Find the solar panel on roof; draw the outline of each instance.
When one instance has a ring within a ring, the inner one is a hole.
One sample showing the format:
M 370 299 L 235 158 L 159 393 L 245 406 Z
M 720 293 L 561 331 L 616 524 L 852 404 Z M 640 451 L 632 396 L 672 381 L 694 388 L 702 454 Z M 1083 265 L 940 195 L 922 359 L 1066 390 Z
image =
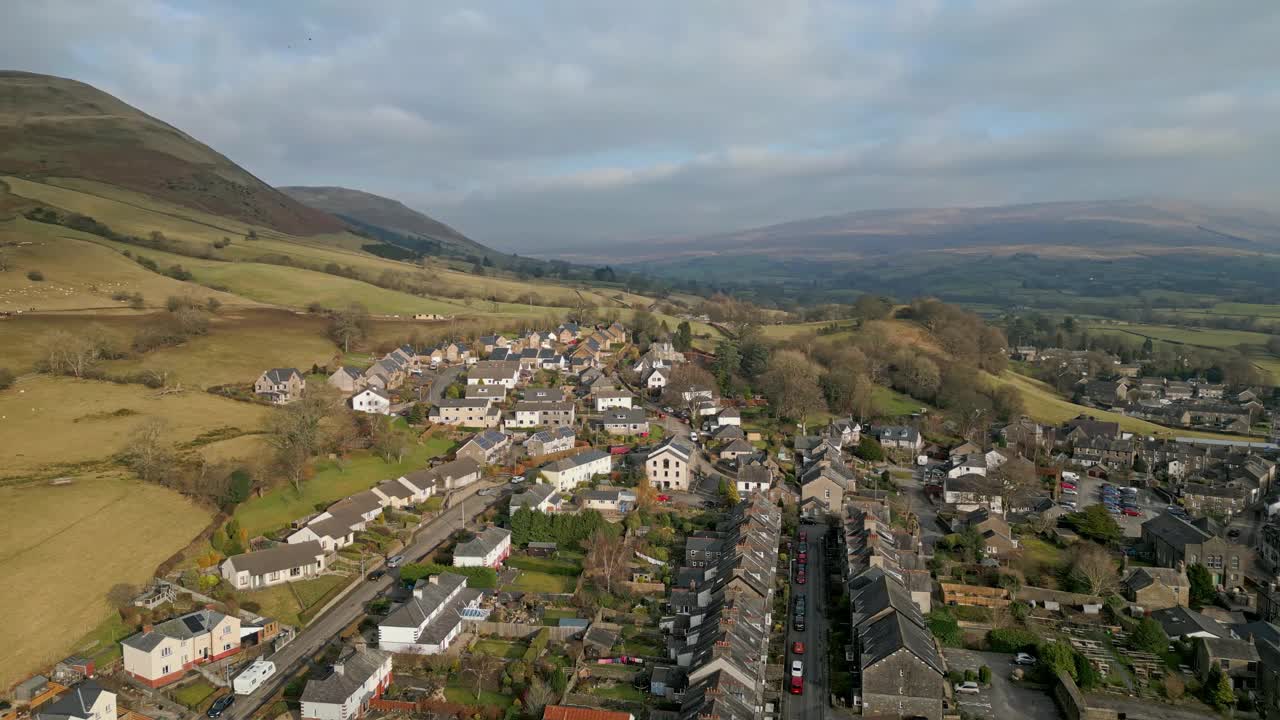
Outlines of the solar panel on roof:
M 203 624 L 200 618 L 193 616 L 187 616 L 182 618 L 183 622 L 191 632 L 195 633 L 203 630 Z

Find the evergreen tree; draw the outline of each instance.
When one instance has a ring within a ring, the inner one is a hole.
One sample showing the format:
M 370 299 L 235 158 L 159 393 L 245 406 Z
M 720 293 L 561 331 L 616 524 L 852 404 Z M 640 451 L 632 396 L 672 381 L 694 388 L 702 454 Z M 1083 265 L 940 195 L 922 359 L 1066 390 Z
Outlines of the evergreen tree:
M 692 349 L 692 332 L 691 327 L 688 321 L 683 321 L 677 326 L 677 330 L 672 342 L 674 347 L 677 351 L 684 352 L 688 351 Z

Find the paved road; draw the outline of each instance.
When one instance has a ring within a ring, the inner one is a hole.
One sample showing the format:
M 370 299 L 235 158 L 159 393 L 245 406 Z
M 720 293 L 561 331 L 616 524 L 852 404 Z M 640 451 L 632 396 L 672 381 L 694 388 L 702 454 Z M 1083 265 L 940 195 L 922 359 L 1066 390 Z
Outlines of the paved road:
M 827 644 L 825 595 L 826 571 L 825 542 L 826 526 L 804 523 L 800 527 L 808 532 L 808 582 L 803 585 L 796 584 L 794 569 L 791 576 L 791 604 L 784 619 L 787 628 L 784 685 L 784 717 L 805 720 L 822 720 L 826 709 L 828 692 Z M 803 662 L 804 687 L 801 696 L 791 695 L 789 689 L 791 664 L 796 658 Z M 803 593 L 807 600 L 805 631 L 795 631 L 793 622 L 795 597 Z M 796 656 L 790 651 L 796 641 L 804 643 L 806 652 L 801 656 Z
M 396 573 L 390 573 L 377 581 L 357 581 L 363 583 L 299 633 L 291 642 L 270 658 L 277 666 L 277 674 L 251 695 L 238 697 L 234 705 L 223 716 L 229 720 L 247 720 L 291 679 L 304 665 L 308 659 L 337 636 L 347 626 L 364 614 L 364 606 L 378 595 L 387 591 L 397 580 Z M 412 545 L 401 553 L 411 562 L 420 559 L 433 551 L 440 544 L 490 506 L 503 500 L 508 493 L 500 492 L 492 496 L 465 499 L 435 518 L 420 532 Z M 482 481 L 469 489 L 474 492 L 487 487 L 495 487 L 494 482 Z
M 949 668 L 957 671 L 976 670 L 984 664 L 992 669 L 992 685 L 976 695 L 956 695 L 960 709 L 970 715 L 988 720 L 1010 720 L 1014 718 L 1055 718 L 1059 716 L 1055 703 L 1048 693 L 1015 685 L 1009 681 L 1012 655 L 1008 654 L 971 651 L 947 648 L 945 654 Z
M 443 399 L 443 395 L 448 386 L 452 384 L 458 375 L 463 370 L 463 366 L 452 366 L 439 371 L 436 375 L 426 395 L 426 402 L 430 404 L 435 404 Z

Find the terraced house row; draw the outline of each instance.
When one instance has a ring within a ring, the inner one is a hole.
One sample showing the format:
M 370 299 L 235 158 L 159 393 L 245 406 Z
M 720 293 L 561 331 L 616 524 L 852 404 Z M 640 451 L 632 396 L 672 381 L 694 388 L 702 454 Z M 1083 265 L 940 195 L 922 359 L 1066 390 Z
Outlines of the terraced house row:
M 661 626 L 668 634 L 668 664 L 654 669 L 651 692 L 681 703 L 680 720 L 722 720 L 771 717 L 777 697 L 770 697 L 765 673 L 771 627 L 782 522 L 781 510 L 761 494 L 739 503 L 717 530 L 692 535 L 684 566 L 676 571 L 669 601 L 670 614 L 662 619 Z

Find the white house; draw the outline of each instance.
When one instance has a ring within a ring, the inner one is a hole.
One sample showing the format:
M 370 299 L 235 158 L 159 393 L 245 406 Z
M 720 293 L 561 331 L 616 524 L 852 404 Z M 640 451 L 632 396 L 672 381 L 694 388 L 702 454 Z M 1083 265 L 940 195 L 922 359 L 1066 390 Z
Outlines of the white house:
M 465 576 L 447 572 L 419 580 L 415 585 L 410 599 L 386 617 L 378 626 L 378 645 L 381 650 L 396 653 L 434 654 L 445 651 L 462 630 L 464 621 L 463 613 L 465 609 L 477 607 L 482 592 L 468 587 Z
M 651 370 L 644 380 L 646 388 L 650 390 L 660 390 L 666 387 L 670 377 L 670 368 L 658 367 Z
M 535 484 L 523 492 L 513 495 L 509 505 L 509 512 L 513 514 L 522 507 L 527 507 L 532 510 L 549 514 L 559 511 L 563 503 L 563 499 L 556 487 L 550 484 Z
M 735 481 L 736 487 L 740 497 L 745 498 L 750 494 L 768 491 L 772 485 L 772 474 L 767 466 L 757 463 L 740 467 Z
M 355 534 L 365 529 L 367 521 L 355 510 L 335 513 L 327 510 L 311 520 L 302 528 L 289 535 L 286 540 L 288 544 L 296 544 L 312 542 L 319 542 L 325 553 L 331 553 L 353 543 Z
M 648 455 L 645 464 L 646 474 L 652 486 L 658 488 L 685 491 L 689 488 L 690 470 L 689 465 L 693 450 L 683 442 L 673 437 L 667 440 Z
M 975 473 L 944 479 L 943 487 L 943 498 L 945 503 L 956 506 L 957 511 L 966 512 L 984 507 L 993 514 L 1002 515 L 1004 512 L 1001 481 Z
M 33 716 L 36 720 L 116 720 L 118 713 L 115 693 L 105 689 L 93 680 L 87 680 L 70 688 L 62 695 L 53 700 L 38 706 Z
M 326 550 L 318 540 L 296 543 L 284 543 L 268 549 L 231 556 L 222 562 L 220 569 L 221 577 L 235 589 L 259 589 L 282 583 L 316 578 L 325 570 Z
M 516 361 L 482 361 L 477 363 L 468 370 L 467 377 L 467 384 L 471 385 L 478 384 L 499 384 L 510 390 L 514 389 L 518 383 L 520 372 L 520 363 Z
M 568 491 L 580 484 L 588 481 L 596 475 L 608 474 L 612 469 L 612 456 L 600 450 L 591 449 L 574 456 L 560 459 L 541 468 L 541 473 L 548 483 L 563 493 Z
M 498 568 L 510 554 L 511 531 L 491 525 L 471 540 L 455 547 L 453 557 L 453 565 L 457 567 L 485 567 Z
M 465 457 L 430 468 L 413 472 L 402 477 L 416 487 L 434 487 L 439 492 L 465 487 L 479 480 L 481 476 L 481 467 L 475 460 Z
M 517 403 L 514 407 L 514 417 L 507 425 L 517 427 L 530 427 L 549 426 L 553 427 L 570 426 L 575 422 L 575 404 L 571 402 L 543 401 L 530 401 L 526 400 Z
M 384 390 L 370 387 L 363 390 L 352 396 L 351 403 L 353 410 L 370 414 L 389 415 L 392 403 L 391 399 Z
M 716 425 L 721 427 L 726 426 L 741 426 L 741 412 L 736 408 L 731 407 L 720 410 L 716 418 Z
M 347 650 L 333 664 L 330 672 L 322 677 L 312 677 L 307 683 L 301 696 L 301 717 L 305 720 L 349 720 L 363 716 L 369 708 L 369 701 L 382 695 L 392 681 L 392 654 L 374 649 Z
M 572 427 L 562 426 L 554 428 L 547 429 L 534 433 L 524 443 L 526 454 L 530 457 L 537 457 L 566 451 L 574 447 L 576 440 L 576 434 Z
M 618 408 L 632 409 L 633 397 L 630 393 L 623 390 L 607 389 L 603 389 L 594 393 L 594 407 L 597 412 L 602 412 L 609 409 Z
M 384 481 L 373 488 L 373 492 L 385 500 L 387 506 L 399 509 L 423 502 L 434 494 L 435 484 L 428 484 L 424 487 L 417 486 L 405 476 L 398 478 Z
M 583 508 L 610 513 L 625 513 L 630 511 L 635 505 L 637 499 L 635 493 L 631 490 L 623 488 L 600 488 L 595 490 L 588 490 L 580 494 L 579 498 Z

